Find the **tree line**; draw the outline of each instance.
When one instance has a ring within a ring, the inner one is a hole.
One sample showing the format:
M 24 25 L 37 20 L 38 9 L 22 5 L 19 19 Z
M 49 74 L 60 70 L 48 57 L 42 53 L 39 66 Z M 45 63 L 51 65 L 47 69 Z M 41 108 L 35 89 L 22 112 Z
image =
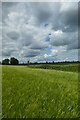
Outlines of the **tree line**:
M 5 65 L 29 65 L 42 64 L 61 64 L 74 63 L 80 63 L 80 61 L 67 61 L 57 62 L 51 61 L 53 62 L 47 62 L 47 61 L 44 63 L 40 63 L 36 62 L 32 63 L 29 61 L 28 61 L 25 63 L 19 63 L 19 60 L 13 57 L 9 58 L 11 59 L 5 59 L 1 61 L 3 62 L 0 62 L 0 64 Z
M 13 58 L 7 59 L 2 60 L 2 64 L 5 65 L 10 65 L 8 64 L 14 65 L 18 65 L 19 64 L 19 60 L 15 59 L 17 58 L 11 57 Z

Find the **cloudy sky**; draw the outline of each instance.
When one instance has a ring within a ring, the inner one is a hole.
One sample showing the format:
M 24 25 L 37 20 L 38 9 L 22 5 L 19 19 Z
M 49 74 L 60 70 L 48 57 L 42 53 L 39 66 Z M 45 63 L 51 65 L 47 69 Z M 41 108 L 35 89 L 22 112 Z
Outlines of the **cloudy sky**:
M 30 60 L 32 62 L 36 62 L 55 61 L 62 61 L 66 60 L 70 61 L 74 60 L 78 60 L 78 52 L 79 48 L 78 41 L 78 3 L 76 2 L 51 2 L 53 3 L 47 2 L 3 2 L 2 5 L 2 55 L 3 59 L 6 58 L 15 57 L 21 61 L 19 62 L 25 62 L 28 60 Z M 0 23 L 1 25 L 1 21 Z M 1 30 L 1 26 L 0 28 Z

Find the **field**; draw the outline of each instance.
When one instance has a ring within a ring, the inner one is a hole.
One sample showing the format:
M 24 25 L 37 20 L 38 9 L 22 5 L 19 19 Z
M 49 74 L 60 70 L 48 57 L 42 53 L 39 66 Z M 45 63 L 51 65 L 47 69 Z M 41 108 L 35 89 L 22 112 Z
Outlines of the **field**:
M 2 67 L 0 65 L 0 119 L 2 115 Z
M 34 64 L 36 65 L 32 64 L 34 65 L 29 65 L 30 68 L 38 68 L 45 69 L 58 70 L 65 71 L 74 72 L 78 72 L 76 73 L 80 72 L 80 64 L 78 63 L 71 63 L 73 64 L 69 63 L 55 63 L 51 64 Z
M 73 69 L 78 66 L 72 67 L 72 65 L 71 65 L 68 70 L 61 69 L 63 70 L 50 69 L 44 69 L 32 66 L 3 66 L 2 73 L 2 78 L 3 76 L 2 83 L 2 106 L 3 118 L 46 118 L 77 118 L 78 116 L 78 73 L 75 69 L 74 71 Z

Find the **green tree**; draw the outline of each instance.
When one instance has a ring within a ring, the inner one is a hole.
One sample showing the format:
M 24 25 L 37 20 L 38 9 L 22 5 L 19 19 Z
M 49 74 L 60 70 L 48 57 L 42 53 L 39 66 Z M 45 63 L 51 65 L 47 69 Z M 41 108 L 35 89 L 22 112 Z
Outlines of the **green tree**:
M 3 66 L 4 65 L 8 65 L 9 63 L 9 59 L 5 59 L 3 60 L 2 61 Z
M 13 65 L 18 65 L 19 63 L 19 62 L 16 58 L 12 57 L 11 59 L 10 57 L 10 64 Z

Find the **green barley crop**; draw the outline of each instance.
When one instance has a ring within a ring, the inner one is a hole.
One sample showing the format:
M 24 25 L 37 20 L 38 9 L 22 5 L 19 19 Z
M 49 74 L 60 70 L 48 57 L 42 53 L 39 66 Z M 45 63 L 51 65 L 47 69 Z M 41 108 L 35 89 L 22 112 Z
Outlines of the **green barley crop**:
M 76 72 L 72 72 L 56 70 L 45 69 L 35 68 L 29 68 L 25 66 L 3 66 L 3 70 L 2 75 L 3 79 L 2 80 L 2 106 L 3 118 L 45 118 L 77 118 L 78 116 L 78 73 Z

